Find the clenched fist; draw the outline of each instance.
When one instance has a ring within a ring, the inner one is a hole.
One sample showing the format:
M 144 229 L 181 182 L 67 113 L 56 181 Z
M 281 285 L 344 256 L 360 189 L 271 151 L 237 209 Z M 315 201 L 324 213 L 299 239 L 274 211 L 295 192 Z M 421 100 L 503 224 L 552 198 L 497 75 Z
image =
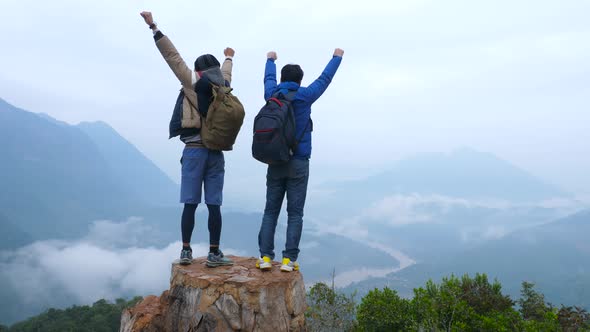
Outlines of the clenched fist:
M 235 50 L 233 48 L 227 47 L 224 51 L 224 55 L 227 57 L 233 57 L 235 54 Z
M 270 59 L 277 60 L 277 53 L 273 51 L 271 51 L 267 53 L 267 58 Z
M 342 57 L 344 53 L 345 52 L 341 49 L 340 48 L 336 48 L 333 55 L 338 57 Z
M 139 14 L 143 17 L 143 18 L 145 22 L 148 26 L 150 26 L 154 23 L 152 15 L 152 13 L 148 11 L 144 11 Z

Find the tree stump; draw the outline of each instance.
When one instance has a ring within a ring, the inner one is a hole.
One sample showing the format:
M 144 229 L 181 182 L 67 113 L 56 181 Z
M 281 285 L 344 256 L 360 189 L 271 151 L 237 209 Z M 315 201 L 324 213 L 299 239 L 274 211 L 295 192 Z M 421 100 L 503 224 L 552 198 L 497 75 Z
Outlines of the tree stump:
M 185 266 L 173 262 L 170 289 L 164 292 L 160 297 L 148 296 L 134 307 L 123 311 L 120 332 L 183 331 L 305 331 L 304 313 L 306 308 L 305 291 L 303 278 L 300 272 L 285 273 L 279 270 L 280 264 L 274 261 L 272 271 L 263 272 L 255 267 L 256 258 L 250 258 L 229 256 L 236 263 L 232 266 L 209 268 L 205 265 L 206 258 L 195 259 L 192 265 Z

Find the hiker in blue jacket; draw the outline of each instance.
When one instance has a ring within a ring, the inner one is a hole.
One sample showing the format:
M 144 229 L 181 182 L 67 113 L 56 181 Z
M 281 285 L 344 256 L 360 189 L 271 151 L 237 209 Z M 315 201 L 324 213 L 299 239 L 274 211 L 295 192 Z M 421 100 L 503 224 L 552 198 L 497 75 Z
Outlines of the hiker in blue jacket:
M 286 193 L 288 221 L 285 250 L 282 252 L 283 256 L 281 271 L 289 272 L 300 269 L 297 261 L 303 222 L 303 214 L 309 175 L 309 161 L 312 149 L 311 141 L 313 128 L 313 124 L 310 116 L 312 104 L 324 93 L 331 82 L 341 62 L 344 51 L 336 48 L 332 58 L 320 76 L 311 85 L 302 88 L 301 84 L 304 73 L 300 66 L 295 64 L 289 64 L 284 66 L 281 71 L 281 83 L 277 85 L 275 62 L 277 58 L 276 52 L 268 52 L 264 78 L 264 97 L 266 101 L 277 92 L 282 92 L 285 96 L 290 91 L 297 91 L 292 104 L 295 117 L 296 138 L 301 137 L 293 152 L 290 161 L 284 164 L 274 164 L 268 166 L 266 183 L 267 189 L 265 210 L 258 238 L 260 255 L 256 265 L 262 270 L 271 270 L 274 257 L 274 237 L 279 214 Z

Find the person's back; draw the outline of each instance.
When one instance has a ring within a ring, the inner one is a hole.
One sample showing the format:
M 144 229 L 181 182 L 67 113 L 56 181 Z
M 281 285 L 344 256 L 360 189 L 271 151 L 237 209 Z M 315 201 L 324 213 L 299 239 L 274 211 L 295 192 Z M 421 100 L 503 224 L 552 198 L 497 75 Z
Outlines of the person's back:
M 264 80 L 264 97 L 266 101 L 278 92 L 285 95 L 290 91 L 296 91 L 292 104 L 295 117 L 296 137 L 300 139 L 295 146 L 291 159 L 288 163 L 268 166 L 267 175 L 267 190 L 265 211 L 259 234 L 259 243 L 260 257 L 256 265 L 263 270 L 269 270 L 272 266 L 271 262 L 274 258 L 274 235 L 278 218 L 284 197 L 287 196 L 287 208 L 288 216 L 287 237 L 281 270 L 288 272 L 298 269 L 299 242 L 301 237 L 303 221 L 303 213 L 309 176 L 309 160 L 311 156 L 313 123 L 311 119 L 311 106 L 326 90 L 335 74 L 341 62 L 343 53 L 342 49 L 336 49 L 332 58 L 320 76 L 311 84 L 307 87 L 300 87 L 304 72 L 299 65 L 285 65 L 281 71 L 281 83 L 277 85 L 275 61 L 277 57 L 275 52 L 268 52 Z
M 265 71 L 264 84 L 265 88 L 264 97 L 266 101 L 274 94 L 279 91 L 297 90 L 293 103 L 296 122 L 296 137 L 302 137 L 297 148 L 294 152 L 294 158 L 303 159 L 310 159 L 312 147 L 311 143 L 313 127 L 313 123 L 311 119 L 311 106 L 325 91 L 329 85 L 342 60 L 341 50 L 336 50 L 332 59 L 318 78 L 307 87 L 302 87 L 301 84 L 304 73 L 299 65 L 291 64 L 285 65 L 281 71 L 281 82 L 277 86 L 276 75 L 276 52 L 269 52 L 267 55 L 267 61 Z
M 225 170 L 225 163 L 223 151 L 208 149 L 203 143 L 201 136 L 201 118 L 205 119 L 212 99 L 212 84 L 219 86 L 230 86 L 234 51 L 231 47 L 224 50 L 225 60 L 222 66 L 212 54 L 205 54 L 198 57 L 194 64 L 194 70 L 188 67 L 170 40 L 158 28 L 154 21 L 150 12 L 144 12 L 140 14 L 153 32 L 156 46 L 174 74 L 180 81 L 184 95 L 183 99 L 179 101 L 182 107 L 180 140 L 185 144 L 181 161 L 182 170 L 180 202 L 184 204 L 181 220 L 181 231 L 183 246 L 181 250 L 180 259 L 180 264 L 190 264 L 192 260 L 192 251 L 190 243 L 195 224 L 195 212 L 202 199 L 202 189 L 204 185 L 205 201 L 209 212 L 208 225 L 210 240 L 210 249 L 206 264 L 211 267 L 234 264 L 219 250 L 222 222 L 221 209 Z

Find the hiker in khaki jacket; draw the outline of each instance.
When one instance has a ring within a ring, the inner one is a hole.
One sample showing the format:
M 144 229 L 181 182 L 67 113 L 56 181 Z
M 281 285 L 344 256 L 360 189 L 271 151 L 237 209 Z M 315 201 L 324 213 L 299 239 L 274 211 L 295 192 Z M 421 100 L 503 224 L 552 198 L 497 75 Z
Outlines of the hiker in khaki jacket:
M 212 84 L 230 87 L 234 51 L 231 47 L 224 50 L 225 59 L 221 68 L 217 59 L 212 54 L 205 54 L 198 57 L 195 62 L 193 71 L 188 67 L 168 37 L 161 32 L 154 21 L 151 12 L 144 11 L 140 14 L 153 32 L 157 48 L 181 84 L 184 95 L 182 102 L 182 112 L 179 121 L 171 121 L 170 132 L 172 137 L 179 135 L 185 146 L 181 160 L 182 167 L 181 194 L 180 202 L 184 204 L 181 223 L 183 245 L 180 256 L 180 264 L 190 264 L 192 260 L 192 250 L 190 246 L 190 242 L 195 223 L 195 214 L 197 207 L 201 200 L 203 184 L 205 189 L 205 202 L 209 210 L 208 225 L 210 240 L 210 248 L 206 264 L 211 267 L 234 264 L 229 258 L 225 257 L 219 248 L 222 220 L 220 208 L 222 203 L 222 197 L 225 169 L 225 163 L 222 151 L 209 150 L 203 145 L 200 134 L 201 124 L 201 117 L 205 118 L 213 97 Z

